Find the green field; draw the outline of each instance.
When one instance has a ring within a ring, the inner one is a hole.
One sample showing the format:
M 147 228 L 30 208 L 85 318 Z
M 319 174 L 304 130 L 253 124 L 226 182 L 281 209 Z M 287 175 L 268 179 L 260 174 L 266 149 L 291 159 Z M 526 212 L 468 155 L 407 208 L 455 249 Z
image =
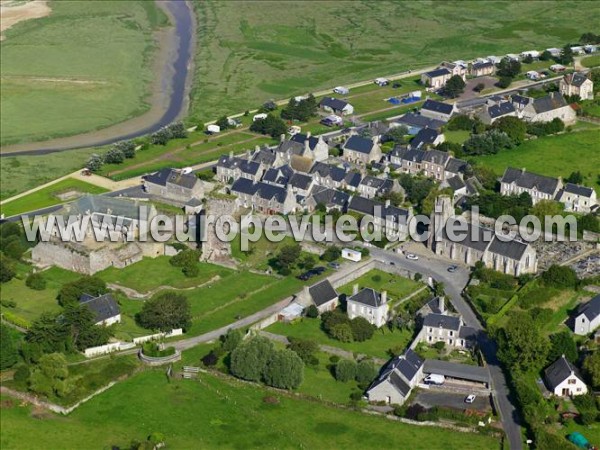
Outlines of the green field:
M 373 269 L 350 283 L 339 288 L 337 292 L 346 294 L 351 296 L 354 284 L 358 284 L 360 289 L 367 287 L 380 291 L 384 290 L 388 292 L 388 299 L 392 303 L 401 299 L 416 291 L 425 285 L 406 278 L 376 269 Z
M 57 448 L 68 449 L 126 447 L 133 439 L 144 440 L 152 432 L 163 433 L 169 449 L 214 448 L 380 448 L 382 442 L 398 441 L 415 450 L 437 448 L 442 440 L 447 450 L 480 449 L 497 449 L 501 446 L 495 438 L 477 434 L 457 432 L 440 428 L 413 426 L 348 410 L 330 408 L 316 402 L 292 398 L 268 390 L 232 380 L 223 380 L 204 373 L 198 381 L 182 380 L 168 383 L 162 370 L 143 372 L 114 386 L 106 392 L 84 404 L 66 418 L 45 412 L 32 415 L 32 409 L 13 400 L 10 406 L 3 402 L 0 444 L 3 449 L 28 449 Z M 266 395 L 279 397 L 279 404 L 267 404 L 263 400 Z
M 191 115 L 205 120 L 255 107 L 271 98 L 283 98 L 358 81 L 431 66 L 443 60 L 467 59 L 494 54 L 517 53 L 529 48 L 560 47 L 579 38 L 583 30 L 596 28 L 596 22 L 592 14 L 577 7 L 577 2 L 470 2 L 467 9 L 462 2 L 294 2 L 209 2 L 195 2 L 198 19 L 198 41 Z M 561 18 L 567 15 L 571 18 L 567 23 Z
M 586 67 L 590 68 L 598 66 L 600 66 L 600 55 L 593 55 L 595 56 L 590 56 L 586 57 L 581 60 L 581 64 Z
M 598 147 L 600 140 L 600 129 L 562 134 L 557 136 L 550 136 L 528 141 L 516 148 L 508 150 L 502 150 L 498 154 L 475 157 L 476 161 L 490 168 L 500 176 L 508 166 L 520 168 L 524 167 L 533 172 L 548 176 L 556 177 L 560 176 L 564 178 L 574 171 L 580 171 L 584 178 L 584 184 L 598 189 L 598 177 L 600 173 L 600 154 Z
M 102 194 L 108 190 L 77 179 L 69 178 L 52 185 L 0 206 L 0 212 L 7 217 L 71 201 L 85 194 Z M 58 196 L 69 193 L 68 196 L 62 199 Z
M 152 78 L 151 65 L 154 53 L 153 31 L 168 21 L 166 17 L 154 2 L 138 1 L 117 1 L 87 2 L 68 1 L 52 2 L 50 16 L 34 20 L 24 21 L 4 32 L 5 38 L 1 43 L 2 63 L 0 70 L 2 85 L 0 92 L 1 107 L 0 122 L 2 130 L 0 141 L 2 145 L 75 134 L 104 127 L 140 114 L 148 108 L 145 100 Z

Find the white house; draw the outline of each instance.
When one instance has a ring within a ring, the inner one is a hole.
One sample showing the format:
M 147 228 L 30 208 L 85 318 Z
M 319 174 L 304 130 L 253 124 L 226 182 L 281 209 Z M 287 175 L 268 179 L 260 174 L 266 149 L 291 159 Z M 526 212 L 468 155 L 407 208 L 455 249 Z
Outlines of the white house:
M 598 206 L 596 191 L 592 188 L 578 185 L 570 183 L 566 183 L 564 187 L 557 195 L 557 200 L 565 205 L 565 210 L 575 212 L 588 213 Z
M 570 396 L 586 394 L 588 390 L 577 368 L 574 366 L 562 355 L 559 359 L 549 366 L 545 371 L 546 384 L 553 394 L 557 396 Z
M 597 295 L 586 303 L 581 305 L 577 310 L 574 317 L 573 330 L 576 335 L 587 335 L 591 333 L 600 326 L 600 295 Z
M 121 318 L 119 306 L 111 294 L 106 294 L 95 297 L 88 294 L 83 294 L 79 300 L 81 305 L 85 305 L 94 313 L 96 325 L 109 326 L 121 322 Z
M 423 373 L 424 361 L 413 351 L 409 349 L 402 355 L 396 356 L 383 367 L 379 375 L 368 388 L 366 393 L 370 402 L 384 402 L 387 404 L 393 404 L 402 405 L 410 395 L 411 391 L 423 377 Z
M 353 286 L 353 295 L 347 299 L 347 314 L 351 320 L 357 317 L 363 317 L 370 323 L 379 328 L 387 322 L 388 316 L 389 306 L 387 302 L 387 292 L 383 290 L 380 294 L 371 288 L 365 288 L 359 292 L 358 283 Z
M 579 72 L 565 75 L 560 81 L 559 86 L 561 94 L 568 96 L 578 96 L 583 100 L 593 100 L 594 96 L 592 80 L 588 78 L 586 74 Z

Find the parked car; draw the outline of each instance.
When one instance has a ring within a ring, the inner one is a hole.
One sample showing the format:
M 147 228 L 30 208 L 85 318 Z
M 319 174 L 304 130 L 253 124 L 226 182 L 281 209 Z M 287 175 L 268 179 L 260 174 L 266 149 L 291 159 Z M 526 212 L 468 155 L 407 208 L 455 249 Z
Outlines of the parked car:
M 343 86 L 338 86 L 333 89 L 333 92 L 338 94 L 345 95 L 349 94 L 349 89 Z
M 395 262 L 394 261 L 390 261 L 389 264 L 393 266 L 395 266 Z
M 418 256 L 412 253 L 406 253 L 406 258 L 410 260 L 418 260 L 419 258 Z
M 315 275 L 319 275 L 325 272 L 326 268 L 321 266 L 319 266 L 309 270 L 309 272 Z
M 340 268 L 340 264 L 336 262 L 331 262 L 328 264 L 331 268 L 335 269 L 339 269 Z
M 314 274 L 309 271 L 307 272 L 305 272 L 299 275 L 297 278 L 303 281 L 308 281 Z
M 444 384 L 445 380 L 445 376 L 444 375 L 434 374 L 430 374 L 424 379 L 424 383 L 429 384 L 440 385 Z
M 465 403 L 471 404 L 475 401 L 476 397 L 477 396 L 473 394 L 469 394 L 465 399 Z
M 454 265 L 452 265 L 448 267 L 447 271 L 451 273 L 457 272 L 456 271 L 458 268 L 458 266 Z

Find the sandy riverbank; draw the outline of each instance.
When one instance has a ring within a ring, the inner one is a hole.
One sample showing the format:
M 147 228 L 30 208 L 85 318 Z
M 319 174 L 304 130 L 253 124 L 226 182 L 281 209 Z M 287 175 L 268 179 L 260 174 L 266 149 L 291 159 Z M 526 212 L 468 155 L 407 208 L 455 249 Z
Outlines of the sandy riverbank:
M 0 41 L 5 39 L 3 32 L 18 23 L 22 21 L 39 18 L 47 16 L 52 12 L 46 0 L 35 0 L 24 3 L 13 0 L 2 0 L 0 3 L 0 34 Z

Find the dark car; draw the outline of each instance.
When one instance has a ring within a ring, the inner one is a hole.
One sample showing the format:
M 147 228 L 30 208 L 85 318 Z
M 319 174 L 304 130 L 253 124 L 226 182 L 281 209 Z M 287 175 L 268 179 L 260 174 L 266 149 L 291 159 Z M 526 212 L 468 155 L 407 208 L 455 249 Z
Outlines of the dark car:
M 308 271 L 315 275 L 319 275 L 325 272 L 326 268 L 321 266 L 319 266 L 312 269 Z
M 310 271 L 308 272 L 307 272 L 300 274 L 297 278 L 303 281 L 306 281 L 310 279 L 313 275 Z
M 401 83 L 399 83 L 395 82 L 394 84 L 393 82 L 392 88 L 397 89 L 395 88 L 400 88 L 402 86 Z
M 450 265 L 452 266 L 448 267 L 447 271 L 451 273 L 457 272 L 456 271 L 458 268 L 458 266 L 454 265 Z

